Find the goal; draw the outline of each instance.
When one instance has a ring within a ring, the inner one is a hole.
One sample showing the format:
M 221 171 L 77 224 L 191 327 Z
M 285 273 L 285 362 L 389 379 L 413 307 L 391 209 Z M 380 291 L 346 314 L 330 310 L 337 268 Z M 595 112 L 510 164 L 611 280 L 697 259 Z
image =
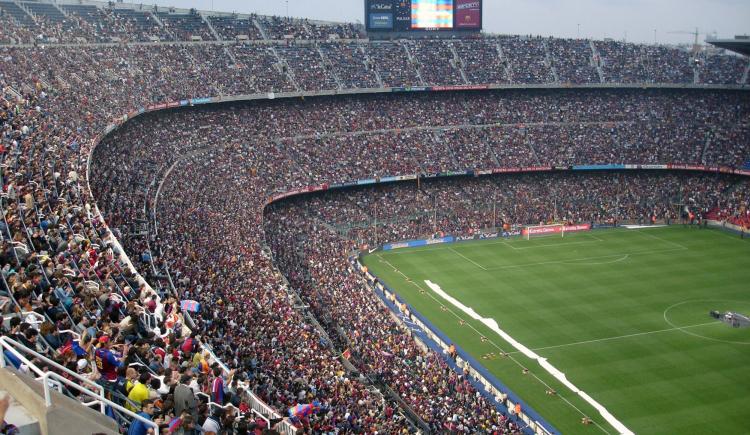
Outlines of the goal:
M 554 224 L 552 225 L 537 225 L 527 226 L 522 229 L 522 235 L 527 241 L 534 237 L 547 236 L 557 236 L 564 237 L 565 233 L 565 224 Z

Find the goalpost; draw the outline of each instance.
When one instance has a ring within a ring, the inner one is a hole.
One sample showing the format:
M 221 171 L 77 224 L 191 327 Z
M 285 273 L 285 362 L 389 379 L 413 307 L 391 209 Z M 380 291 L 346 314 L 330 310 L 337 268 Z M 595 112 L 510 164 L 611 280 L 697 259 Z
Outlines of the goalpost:
M 525 226 L 522 230 L 522 235 L 524 239 L 529 240 L 533 237 L 548 236 L 557 236 L 564 237 L 565 233 L 565 224 L 553 224 L 551 225 L 533 225 Z

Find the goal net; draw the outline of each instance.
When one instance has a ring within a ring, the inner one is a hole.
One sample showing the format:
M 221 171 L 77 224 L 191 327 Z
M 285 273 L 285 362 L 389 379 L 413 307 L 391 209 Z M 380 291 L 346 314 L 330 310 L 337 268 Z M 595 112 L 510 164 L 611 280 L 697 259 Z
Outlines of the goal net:
M 557 236 L 564 237 L 565 233 L 565 224 L 554 224 L 552 225 L 539 225 L 525 226 L 522 230 L 522 236 L 527 240 L 534 238 L 545 236 Z

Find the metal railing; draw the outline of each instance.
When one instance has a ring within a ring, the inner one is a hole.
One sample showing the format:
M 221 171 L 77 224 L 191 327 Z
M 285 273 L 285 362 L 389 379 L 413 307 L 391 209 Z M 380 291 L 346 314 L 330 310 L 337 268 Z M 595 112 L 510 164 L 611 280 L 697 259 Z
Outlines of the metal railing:
M 72 371 L 6 336 L 1 336 L 0 341 L 0 348 L 11 353 L 28 367 L 30 371 L 37 375 L 34 379 L 42 383 L 44 391 L 45 407 L 52 406 L 51 389 L 53 385 L 63 395 L 62 384 L 94 400 L 86 402 L 81 402 L 83 406 L 90 407 L 98 405 L 101 413 L 106 415 L 106 407 L 110 407 L 115 410 L 126 415 L 132 419 L 138 420 L 154 428 L 154 434 L 159 435 L 159 425 L 105 398 L 104 394 L 105 390 L 103 386 Z M 21 351 L 41 360 L 86 385 L 90 385 L 94 389 L 89 389 L 70 380 L 52 371 L 43 371 L 22 354 Z M 0 358 L 0 368 L 8 367 L 4 354 Z
M 251 411 L 255 414 L 259 416 L 268 423 L 270 428 L 270 418 L 282 418 L 282 416 L 259 398 L 250 390 L 249 385 L 242 383 L 237 384 L 244 390 L 246 398 L 250 405 Z M 230 370 L 222 361 L 218 359 L 212 350 L 208 345 L 201 343 L 202 350 L 207 351 L 212 361 L 218 364 L 224 374 L 228 374 Z M 293 435 L 297 434 L 298 430 L 293 424 L 285 420 L 279 423 L 277 430 L 285 435 Z

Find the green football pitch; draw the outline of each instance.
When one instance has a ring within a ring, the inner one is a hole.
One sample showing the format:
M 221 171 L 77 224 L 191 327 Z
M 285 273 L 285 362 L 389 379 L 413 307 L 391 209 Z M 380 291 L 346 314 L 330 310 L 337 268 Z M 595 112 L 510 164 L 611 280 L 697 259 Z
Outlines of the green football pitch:
M 477 241 L 377 252 L 364 257 L 363 262 L 373 273 L 541 415 L 563 433 L 618 433 L 597 410 L 532 359 L 502 338 L 499 329 L 565 374 L 567 380 L 600 404 L 631 432 L 657 434 L 750 433 L 750 328 L 734 328 L 709 316 L 711 310 L 739 312 L 750 316 L 750 242 L 720 230 L 677 227 L 603 230 L 537 238 Z M 594 421 L 588 426 L 580 424 L 584 414 Z M 500 328 L 489 329 L 487 319 L 494 319 Z

